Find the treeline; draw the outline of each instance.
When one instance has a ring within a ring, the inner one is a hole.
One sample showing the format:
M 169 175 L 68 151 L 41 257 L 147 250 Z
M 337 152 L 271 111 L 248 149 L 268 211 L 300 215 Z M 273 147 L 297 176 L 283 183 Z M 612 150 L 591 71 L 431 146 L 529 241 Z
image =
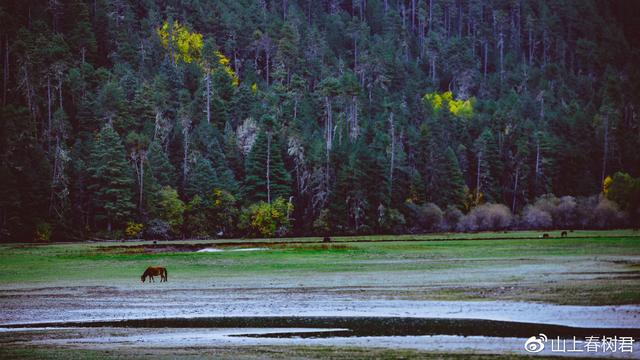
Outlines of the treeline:
M 634 17 L 638 4 L 584 0 L 556 1 L 353 0 L 209 1 L 3 0 L 0 4 L 0 55 L 2 71 L 0 142 L 0 236 L 4 240 L 43 240 L 130 237 L 197 237 L 303 235 L 520 228 L 571 228 L 631 226 L 639 218 L 637 197 L 640 172 L 640 74 Z

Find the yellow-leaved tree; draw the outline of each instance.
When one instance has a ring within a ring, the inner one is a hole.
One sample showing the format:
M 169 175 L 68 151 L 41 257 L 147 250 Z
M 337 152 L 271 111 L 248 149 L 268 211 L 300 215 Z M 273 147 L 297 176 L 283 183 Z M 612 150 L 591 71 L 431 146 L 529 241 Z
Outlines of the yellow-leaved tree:
M 179 59 L 186 63 L 190 63 L 201 58 L 201 51 L 203 44 L 203 40 L 202 35 L 196 32 L 191 32 L 177 21 L 173 21 L 172 25 L 169 22 L 165 21 L 162 26 L 157 29 L 157 33 L 164 48 L 169 50 L 173 61 L 177 63 Z
M 423 101 L 430 106 L 435 113 L 439 113 L 443 107 L 451 114 L 457 117 L 465 118 L 469 118 L 473 116 L 473 106 L 475 102 L 475 98 L 471 98 L 464 100 L 455 100 L 451 91 L 447 91 L 443 93 L 434 92 L 425 94 L 423 98 Z
M 604 180 L 602 186 L 602 191 L 605 197 L 608 197 L 609 192 L 612 182 L 613 184 L 613 179 L 611 176 L 607 176 Z
M 215 59 L 216 63 L 204 60 L 210 58 L 207 54 L 203 54 L 204 48 L 203 36 L 199 33 L 188 29 L 177 21 L 170 23 L 165 21 L 156 31 L 164 48 L 168 50 L 171 57 L 174 62 L 182 61 L 186 63 L 190 63 L 194 61 L 204 69 L 209 74 L 215 72 L 219 69 L 229 75 L 232 85 L 239 86 L 239 79 L 233 70 L 230 65 L 230 60 L 218 50 L 207 49 L 207 51 L 212 51 Z

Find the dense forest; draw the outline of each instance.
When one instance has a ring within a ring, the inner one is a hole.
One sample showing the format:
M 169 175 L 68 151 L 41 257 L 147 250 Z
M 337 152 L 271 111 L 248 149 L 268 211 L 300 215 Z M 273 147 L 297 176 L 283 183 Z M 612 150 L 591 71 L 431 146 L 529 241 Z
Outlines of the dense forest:
M 638 3 L 618 1 L 452 0 L 89 0 L 1 0 L 0 4 L 0 58 L 2 62 L 0 145 L 0 237 L 4 240 L 58 240 L 104 238 L 152 238 L 353 234 L 521 228 L 573 228 L 631 226 L 640 218 L 640 68 L 638 64 Z

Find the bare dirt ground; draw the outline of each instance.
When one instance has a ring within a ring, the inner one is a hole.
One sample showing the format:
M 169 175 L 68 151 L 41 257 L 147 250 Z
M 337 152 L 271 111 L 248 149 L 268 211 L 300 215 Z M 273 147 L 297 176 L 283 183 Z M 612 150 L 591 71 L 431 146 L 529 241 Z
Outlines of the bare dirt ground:
M 384 289 L 337 287 L 307 288 L 241 288 L 219 287 L 207 289 L 195 282 L 192 287 L 156 283 L 147 285 L 145 289 L 129 289 L 124 286 L 79 286 L 0 290 L 2 306 L 0 321 L 1 325 L 41 322 L 55 322 L 163 318 L 231 316 L 392 316 L 438 318 L 463 318 L 513 321 L 585 327 L 636 327 L 640 322 L 640 305 L 592 306 L 561 305 L 525 302 L 404 300 L 381 296 L 375 292 L 401 294 L 402 290 L 391 287 Z
M 6 289 L 0 291 L 1 312 L 0 325 L 56 322 L 136 319 L 253 316 L 375 316 L 456 319 L 481 319 L 600 328 L 637 328 L 640 321 L 640 305 L 600 306 L 576 306 L 526 302 L 488 301 L 444 301 L 395 299 L 384 294 L 401 293 L 400 287 L 359 288 L 338 286 L 328 287 L 278 287 L 275 279 L 273 286 L 264 288 L 247 288 L 227 287 L 223 284 L 205 284 L 201 282 L 159 283 L 136 286 L 121 284 L 114 286 L 71 286 Z M 101 328 L 58 328 L 4 329 L 0 334 L 0 345 L 44 347 L 50 349 L 90 349 L 98 351 L 123 351 L 142 356 L 150 349 L 166 351 L 153 356 L 179 354 L 178 349 L 198 349 L 202 351 L 240 347 L 255 349 L 261 346 L 280 348 L 295 347 L 366 348 L 408 350 L 433 353 L 492 354 L 498 353 L 524 356 L 525 337 L 445 336 L 379 336 L 312 338 L 295 337 L 291 338 L 251 337 L 256 334 L 274 332 L 319 331 L 323 328 L 164 328 L 160 329 L 99 327 Z M 633 353 L 596 353 L 587 355 L 634 359 L 640 350 L 637 344 Z M 586 356 L 585 353 L 554 353 L 548 349 L 536 355 Z M 532 326 L 531 335 L 536 335 L 540 332 Z M 255 355 L 252 349 L 242 356 Z M 302 352 L 301 357 L 313 357 Z M 423 288 L 413 290 L 430 291 Z

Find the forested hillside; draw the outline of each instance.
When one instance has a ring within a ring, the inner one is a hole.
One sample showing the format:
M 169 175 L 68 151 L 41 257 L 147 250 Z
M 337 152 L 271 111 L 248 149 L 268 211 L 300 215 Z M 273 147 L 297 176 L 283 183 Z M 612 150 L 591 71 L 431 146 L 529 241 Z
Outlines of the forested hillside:
M 640 72 L 638 54 L 637 3 L 616 1 L 452 0 L 261 0 L 186 1 L 120 0 L 2 0 L 0 6 L 2 77 L 0 143 L 0 237 L 5 240 L 46 240 L 131 237 L 168 238 L 172 237 L 269 236 L 291 234 L 345 234 L 531 227 L 605 227 L 630 225 L 640 214 L 640 124 Z

